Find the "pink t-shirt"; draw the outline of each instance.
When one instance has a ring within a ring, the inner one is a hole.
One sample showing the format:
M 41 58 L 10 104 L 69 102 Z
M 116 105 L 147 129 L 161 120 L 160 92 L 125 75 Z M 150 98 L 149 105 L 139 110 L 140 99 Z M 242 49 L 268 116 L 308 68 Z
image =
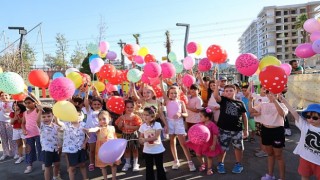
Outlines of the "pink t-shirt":
M 181 101 L 177 100 L 169 100 L 166 104 L 167 113 L 167 117 L 170 119 L 174 119 L 173 116 L 179 112 L 180 114 L 182 111 L 181 105 L 182 107 Z
M 28 113 L 27 111 L 24 112 L 24 116 L 26 121 L 25 128 L 26 126 L 27 135 L 24 137 L 29 138 L 36 136 L 39 136 L 40 134 L 39 128 L 37 124 L 37 118 L 38 116 L 37 109 L 32 110 L 34 111 Z
M 198 110 L 202 109 L 202 106 L 203 102 L 201 98 L 202 97 L 197 96 L 195 97 L 189 97 L 188 100 L 188 105 L 186 106 L 196 109 L 200 109 Z M 187 119 L 186 117 L 186 122 L 191 123 L 199 123 L 200 121 L 200 116 L 199 112 L 194 112 L 190 110 L 187 109 L 188 115 Z
M 256 117 L 256 121 L 261 123 L 265 125 L 274 126 L 284 126 L 284 117 L 279 115 L 279 114 L 274 103 L 260 103 L 259 105 L 254 107 L 254 108 L 256 111 L 261 113 L 261 115 Z M 283 103 L 280 103 L 280 105 L 284 110 L 286 115 L 288 113 L 288 109 L 286 107 Z

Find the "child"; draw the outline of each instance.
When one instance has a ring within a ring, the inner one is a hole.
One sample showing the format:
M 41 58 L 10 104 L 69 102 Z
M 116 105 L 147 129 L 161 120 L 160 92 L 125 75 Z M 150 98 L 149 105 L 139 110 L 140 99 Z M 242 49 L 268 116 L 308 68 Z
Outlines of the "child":
M 144 144 L 143 153 L 145 158 L 146 168 L 146 178 L 144 179 L 151 180 L 155 180 L 154 172 L 153 167 L 155 162 L 156 167 L 157 171 L 157 179 L 160 180 L 166 180 L 166 174 L 164 170 L 163 163 L 163 152 L 165 151 L 164 147 L 160 138 L 160 135 L 162 127 L 161 127 L 160 123 L 155 121 L 155 120 L 157 109 L 153 106 L 149 107 L 144 108 L 143 117 L 144 123 L 140 126 L 139 130 L 140 134 L 141 132 L 139 140 L 141 144 Z
M 219 132 L 217 125 L 211 121 L 213 114 L 212 110 L 208 107 L 200 111 L 200 124 L 207 126 L 210 131 L 210 138 L 208 142 L 202 145 L 196 145 L 189 141 L 186 144 L 187 146 L 195 151 L 198 159 L 201 164 L 200 168 L 199 169 L 200 173 L 206 169 L 206 165 L 203 159 L 203 155 L 207 157 L 207 167 L 208 167 L 207 171 L 207 175 L 211 175 L 213 174 L 212 165 L 214 156 L 215 157 L 223 152 L 218 142 L 218 137 L 217 139 Z
M 216 81 L 216 84 L 214 92 L 214 96 L 216 100 L 220 105 L 220 115 L 217 124 L 219 128 L 219 142 L 222 148 L 223 152 L 218 158 L 219 162 L 217 169 L 218 169 L 218 173 L 222 174 L 226 173 L 224 166 L 224 160 L 226 155 L 226 151 L 230 149 L 229 148 L 230 142 L 233 145 L 235 153 L 236 162 L 231 172 L 239 174 L 243 171 L 243 167 L 241 164 L 243 153 L 244 148 L 243 143 L 243 137 L 247 137 L 248 133 L 248 123 L 246 114 L 246 110 L 244 105 L 242 101 L 235 100 L 235 96 L 236 88 L 234 85 L 225 85 L 224 88 L 224 93 L 223 91 L 224 96 L 220 96 L 218 87 L 220 86 L 220 81 Z M 244 129 L 242 128 L 244 125 Z
M 37 107 L 39 110 L 37 121 L 37 124 L 40 129 L 40 139 L 45 166 L 44 177 L 45 180 L 51 180 L 50 173 L 50 172 L 52 168 L 52 164 L 54 164 L 53 171 L 53 180 L 62 180 L 58 177 L 60 165 L 60 159 L 58 149 L 58 130 L 61 126 L 52 122 L 54 117 L 51 108 L 45 107 L 42 108 L 39 104 Z
M 253 143 L 255 140 L 255 132 L 256 128 L 255 121 L 249 111 L 246 112 L 246 113 L 248 120 L 248 124 L 250 133 L 250 137 L 249 141 Z M 244 85 L 244 87 L 243 85 L 241 89 L 243 94 L 243 95 L 240 100 L 243 102 L 246 107 L 246 109 L 249 109 L 249 102 L 250 90 L 249 85 Z
M 68 170 L 69 178 L 71 180 L 75 180 L 75 173 L 76 167 L 80 167 L 80 169 L 82 176 L 84 180 L 87 179 L 87 173 L 85 165 L 85 163 L 87 159 L 86 144 L 88 140 L 84 131 L 85 126 L 85 122 L 83 122 L 84 116 L 82 112 L 80 107 L 76 107 L 79 116 L 78 117 L 78 121 L 74 122 L 66 122 L 63 127 L 64 129 L 64 135 L 62 151 L 64 153 L 66 153 L 67 157 Z
M 313 175 L 318 179 L 320 179 L 320 158 L 319 154 L 320 154 L 319 144 L 315 144 L 319 142 L 320 132 L 320 104 L 311 104 L 302 112 L 302 116 L 299 116 L 298 114 L 289 104 L 282 96 L 280 99 L 288 108 L 294 117 L 296 126 L 301 130 L 301 134 L 299 142 L 295 150 L 294 149 L 294 153 L 300 156 L 298 171 L 301 176 L 301 180 L 307 180 Z
M 11 123 L 13 126 L 13 140 L 15 140 L 18 148 L 18 153 L 19 157 L 15 163 L 15 164 L 19 164 L 20 163 L 24 160 L 23 151 L 23 146 L 25 139 L 25 137 L 22 131 L 21 126 L 23 117 L 23 113 L 26 111 L 26 107 L 23 104 L 16 102 L 13 105 L 13 109 L 14 111 L 10 113 Z
M 129 168 L 131 168 L 131 151 L 133 154 L 133 171 L 139 171 L 138 156 L 139 141 L 133 139 L 138 139 L 138 133 L 137 131 L 142 123 L 142 122 L 141 118 L 133 113 L 135 105 L 133 101 L 131 100 L 125 100 L 125 114 L 121 116 L 117 119 L 115 123 L 118 127 L 118 128 L 122 130 L 122 138 L 126 139 L 128 141 L 124 156 L 126 160 L 126 162 L 123 168 L 122 167 L 122 171 L 128 171 Z
M 216 124 L 219 118 L 220 110 L 220 106 L 216 101 L 214 97 L 214 92 L 216 84 L 215 85 L 215 80 L 211 80 L 210 82 L 209 80 L 208 91 L 208 107 L 212 110 L 214 115 L 213 114 L 213 119 L 212 119 Z
M 202 108 L 203 102 L 200 96 L 199 95 L 199 89 L 198 85 L 194 84 L 192 84 L 189 89 L 188 95 L 188 102 L 186 106 L 187 112 L 188 112 L 188 116 L 186 118 L 187 128 L 188 130 L 191 126 L 200 122 L 200 117 L 199 113 Z

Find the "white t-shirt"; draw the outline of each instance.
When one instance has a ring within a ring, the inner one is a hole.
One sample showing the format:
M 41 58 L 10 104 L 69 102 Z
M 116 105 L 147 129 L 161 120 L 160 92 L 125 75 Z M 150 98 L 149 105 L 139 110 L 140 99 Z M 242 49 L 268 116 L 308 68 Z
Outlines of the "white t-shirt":
M 299 122 L 295 121 L 296 126 L 300 129 L 301 133 L 300 139 L 297 146 L 293 152 L 293 153 L 298 155 L 302 158 L 306 160 L 315 164 L 320 165 L 320 143 L 319 145 L 320 139 L 320 127 L 316 127 L 310 124 L 304 119 L 301 117 L 299 117 Z
M 266 96 L 262 96 L 259 94 L 252 93 L 254 94 L 252 94 L 253 100 L 253 104 L 254 108 L 256 106 L 258 106 L 262 103 L 267 103 L 269 102 L 269 98 Z M 254 120 L 257 122 L 260 122 L 261 120 L 261 115 L 257 116 L 254 116 Z
M 274 103 L 262 103 L 257 106 L 253 106 L 256 111 L 261 113 L 262 114 L 255 119 L 255 120 L 265 125 L 276 126 L 284 126 L 284 117 L 280 116 L 278 112 Z M 283 103 L 279 103 L 282 108 L 284 109 L 286 115 L 288 113 L 288 109 L 287 108 Z
M 43 151 L 54 152 L 54 151 L 58 151 L 58 131 L 60 127 L 57 124 L 51 123 L 51 125 L 47 125 L 41 122 L 40 127 L 40 141 L 42 148 Z
M 188 97 L 188 102 L 187 106 L 188 106 L 195 109 L 200 109 L 198 110 L 202 109 L 202 106 L 203 102 L 201 98 L 202 97 L 197 96 L 195 97 Z M 196 123 L 200 122 L 200 116 L 199 112 L 194 112 L 190 110 L 187 109 L 188 115 L 186 118 L 186 122 L 191 123 Z
M 0 121 L 3 122 L 10 122 L 10 118 L 9 115 L 12 110 L 12 104 L 14 103 L 10 102 L 4 102 L 0 101 Z
M 86 124 L 85 122 L 80 122 L 80 123 L 79 127 L 75 127 L 71 122 L 67 122 L 64 126 L 64 136 L 63 143 L 62 152 L 67 153 L 75 153 L 79 150 L 81 150 L 81 147 L 82 145 L 85 140 L 85 136 L 86 136 L 83 130 L 85 128 Z
M 83 108 L 84 112 L 86 115 L 86 128 L 93 128 L 98 127 L 99 124 L 98 115 L 100 111 L 95 111 L 90 108 L 88 112 L 85 111 L 85 108 Z
M 221 106 L 217 103 L 215 98 L 214 97 L 214 93 L 212 93 L 210 98 L 208 102 L 208 106 L 211 107 L 219 107 Z
M 165 151 L 165 149 L 162 143 L 160 136 L 159 135 L 158 139 L 152 142 L 145 142 L 144 145 L 143 152 L 149 154 L 157 154 L 161 153 Z M 155 136 L 156 130 L 162 130 L 161 124 L 159 122 L 155 122 L 153 126 L 152 127 L 147 125 L 148 124 L 144 123 L 140 126 L 139 131 L 141 133 L 143 133 L 144 137 L 145 138 L 149 138 Z

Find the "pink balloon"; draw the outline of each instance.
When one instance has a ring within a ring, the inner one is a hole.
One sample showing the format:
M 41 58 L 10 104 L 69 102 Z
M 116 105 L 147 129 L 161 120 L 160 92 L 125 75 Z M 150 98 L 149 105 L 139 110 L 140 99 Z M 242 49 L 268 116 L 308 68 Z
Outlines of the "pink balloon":
M 155 86 L 160 84 L 160 80 L 157 76 L 157 78 L 149 78 L 150 84 L 151 86 Z
M 109 51 L 106 56 L 106 59 L 113 60 L 115 60 L 117 58 L 117 54 L 113 51 Z
M 194 53 L 197 51 L 197 47 L 198 49 L 197 43 L 193 42 L 189 42 L 191 43 L 188 43 L 187 48 L 186 46 L 187 51 L 189 54 Z
M 161 66 L 163 78 L 171 78 L 175 76 L 176 72 L 176 70 L 173 64 L 166 62 L 167 63 L 163 63 L 159 66 Z
M 99 49 L 102 54 L 105 54 L 108 50 L 110 46 L 108 42 L 102 41 L 99 43 Z
M 124 153 L 126 148 L 127 142 L 127 140 L 123 139 L 110 139 L 101 146 L 98 152 L 98 156 L 101 161 L 105 163 L 113 163 L 120 159 Z
M 296 49 L 295 48 L 295 53 L 297 57 L 304 58 L 309 58 L 315 55 L 316 54 L 313 50 L 312 48 L 312 44 L 308 43 L 306 43 L 298 45 Z
M 191 68 L 195 65 L 195 61 L 191 56 L 187 56 L 187 58 L 186 56 L 183 62 L 183 65 L 186 70 L 188 70 L 193 69 Z
M 64 77 L 60 77 L 55 79 L 50 83 L 49 88 L 49 93 L 52 98 L 57 101 L 60 101 L 65 100 L 71 98 L 75 91 L 75 86 L 73 82 L 68 78 Z
M 208 58 L 204 58 L 200 60 L 198 64 L 198 69 L 200 72 L 204 72 L 208 71 L 212 68 L 213 64 Z
M 292 68 L 290 64 L 286 63 L 282 64 L 281 63 L 280 67 L 285 70 L 286 75 L 289 76 L 291 73 Z
M 144 58 L 142 56 L 136 55 L 133 57 L 135 63 L 136 62 L 138 64 L 143 64 L 144 62 Z
M 106 87 L 107 92 L 118 91 L 118 89 L 117 85 L 114 85 L 110 83 L 108 83 L 107 82 Z
M 197 145 L 201 145 L 209 141 L 210 137 L 210 132 L 208 128 L 204 125 L 200 124 L 196 124 L 191 127 L 188 132 L 188 137 L 191 142 Z
M 144 68 L 144 73 L 145 73 L 147 77 L 151 78 L 155 78 L 160 76 L 159 75 L 161 74 L 161 69 L 160 65 L 155 62 L 150 62 L 146 64 Z
M 241 54 L 236 60 L 235 65 L 237 69 L 239 72 L 240 73 L 246 76 L 252 76 L 257 70 L 259 66 L 259 60 L 254 54 L 248 53 L 244 53 L 246 54 Z
M 90 68 L 92 73 L 96 73 L 100 71 L 101 67 L 104 65 L 104 61 L 100 58 L 97 58 L 93 59 L 90 63 Z
M 143 72 L 141 79 L 142 82 L 148 84 L 150 83 L 150 81 L 146 74 L 144 73 Z
M 318 20 L 314 18 L 311 18 L 306 21 L 305 22 L 303 26 L 304 30 L 310 33 L 317 32 L 315 31 L 320 31 L 320 24 Z
M 182 82 L 185 86 L 189 88 L 192 84 L 194 84 L 196 80 L 195 79 L 194 77 L 189 74 L 185 74 L 182 79 Z
M 312 33 L 310 37 L 311 41 L 313 42 L 319 39 L 320 39 L 320 31 L 316 31 Z
M 314 41 L 312 45 L 312 49 L 315 53 L 319 54 L 320 52 L 320 39 L 319 39 L 315 41 Z

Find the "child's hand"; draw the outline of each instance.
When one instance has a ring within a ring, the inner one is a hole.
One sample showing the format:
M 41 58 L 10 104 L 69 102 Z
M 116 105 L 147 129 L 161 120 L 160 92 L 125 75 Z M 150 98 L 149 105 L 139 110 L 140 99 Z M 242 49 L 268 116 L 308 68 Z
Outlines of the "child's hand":
M 23 133 L 25 135 L 27 135 L 27 132 L 24 128 Z
M 249 133 L 248 134 L 248 130 L 243 130 L 243 138 L 247 138 Z
M 168 128 L 169 127 L 165 126 L 162 128 L 164 129 L 164 133 L 167 134 L 168 132 Z
M 173 119 L 179 119 L 181 117 L 181 113 L 178 112 L 178 113 L 173 116 Z
M 43 111 L 43 107 L 39 104 L 36 104 L 37 109 L 42 112 Z
M 220 87 L 220 85 L 221 81 L 219 80 L 214 81 L 216 82 L 216 86 L 219 87 Z
M 139 138 L 139 142 L 140 144 L 144 144 L 145 140 L 144 138 Z
M 215 106 L 214 105 L 213 110 L 220 110 L 220 106 Z
M 81 146 L 81 148 L 85 150 L 86 148 L 86 143 L 83 143 Z

